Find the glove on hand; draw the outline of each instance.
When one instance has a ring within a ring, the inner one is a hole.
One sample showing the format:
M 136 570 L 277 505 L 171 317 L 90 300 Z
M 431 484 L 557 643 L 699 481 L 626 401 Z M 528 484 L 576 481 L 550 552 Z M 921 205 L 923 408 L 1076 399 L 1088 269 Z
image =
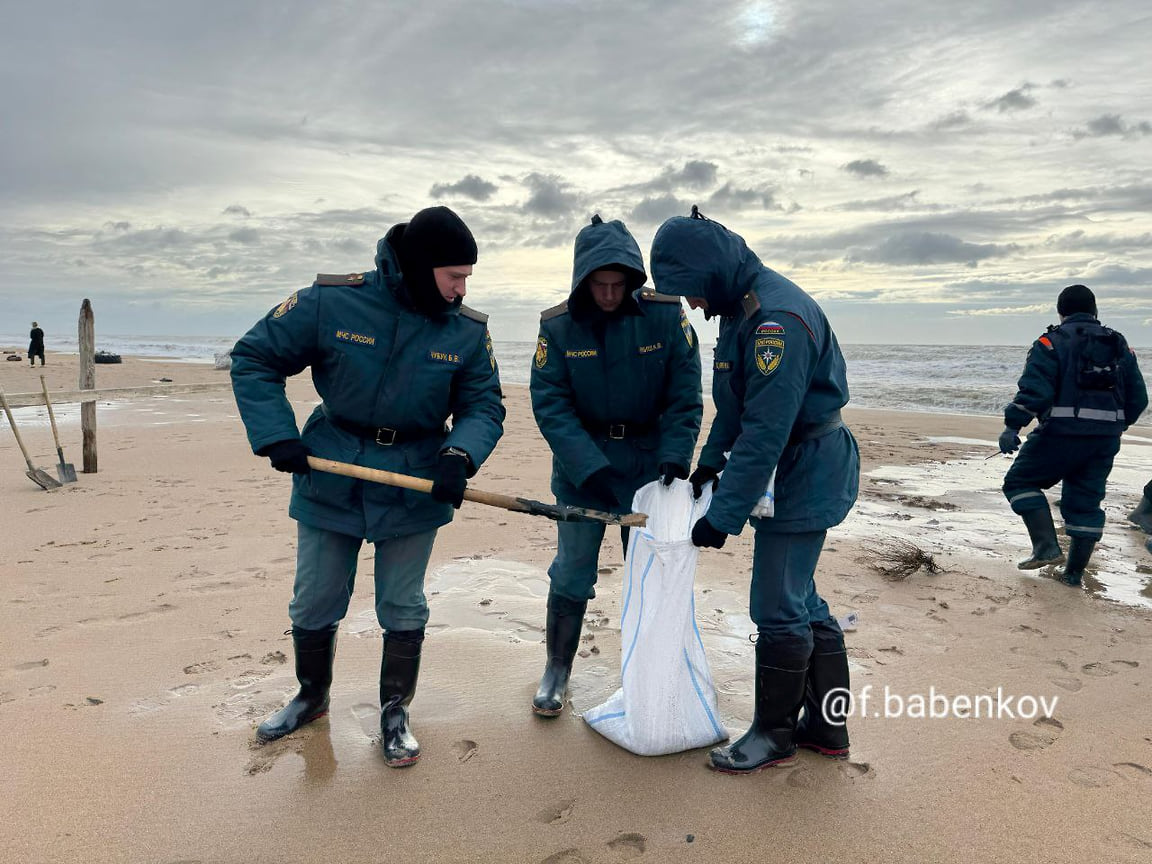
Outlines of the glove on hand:
M 307 461 L 308 450 L 300 439 L 287 439 L 267 445 L 260 450 L 260 455 L 267 457 L 275 470 L 286 473 L 305 475 L 310 473 L 311 469 Z
M 1021 442 L 1018 436 L 1019 430 L 1010 427 L 1006 427 L 999 437 L 998 445 L 1001 453 L 1006 454 L 1015 452 L 1020 446 Z
M 687 469 L 679 464 L 671 463 L 661 463 L 658 470 L 661 477 L 661 481 L 664 486 L 671 486 L 674 479 L 687 479 L 688 475 Z
M 619 507 L 621 503 L 614 488 L 614 484 L 621 479 L 619 474 L 609 465 L 594 472 L 586 478 L 581 487 L 586 493 L 609 508 Z
M 693 544 L 698 547 L 722 548 L 728 536 L 725 532 L 720 531 L 712 526 L 706 516 L 700 518 L 693 527 L 691 537 Z
M 440 455 L 436 468 L 431 495 L 434 500 L 452 504 L 457 509 L 461 506 L 467 483 L 468 457 L 463 455 L 445 452 Z
M 694 499 L 698 499 L 701 495 L 703 490 L 706 485 L 711 484 L 714 490 L 719 473 L 718 470 L 701 464 L 692 473 L 688 479 L 692 486 Z

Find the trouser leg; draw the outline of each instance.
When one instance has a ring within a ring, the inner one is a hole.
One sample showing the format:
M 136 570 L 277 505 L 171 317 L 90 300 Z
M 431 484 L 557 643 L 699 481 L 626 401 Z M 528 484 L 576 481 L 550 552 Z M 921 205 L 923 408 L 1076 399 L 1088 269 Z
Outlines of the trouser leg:
M 375 542 L 374 572 L 377 619 L 380 625 L 386 631 L 424 630 L 430 616 L 424 589 L 425 578 L 437 531 L 433 530 Z
M 342 620 L 346 614 L 354 586 L 357 569 L 357 558 L 363 542 L 361 538 L 312 527 L 298 522 L 297 568 L 292 600 L 289 606 L 289 612 L 293 625 L 306 629 L 323 629 Z

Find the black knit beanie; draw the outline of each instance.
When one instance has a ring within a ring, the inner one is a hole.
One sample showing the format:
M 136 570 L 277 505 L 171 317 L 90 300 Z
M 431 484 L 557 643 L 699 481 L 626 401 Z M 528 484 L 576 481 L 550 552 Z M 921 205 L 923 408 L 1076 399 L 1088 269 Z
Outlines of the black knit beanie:
M 430 315 L 442 314 L 453 305 L 442 298 L 435 284 L 433 268 L 447 266 L 476 264 L 477 258 L 477 247 L 472 234 L 460 217 L 447 207 L 437 206 L 419 211 L 407 224 L 400 239 L 397 254 L 411 304 L 416 311 Z
M 1092 291 L 1084 285 L 1076 284 L 1063 289 L 1058 298 L 1057 305 L 1058 314 L 1064 317 L 1079 313 L 1086 313 L 1096 316 L 1097 312 L 1096 300 Z

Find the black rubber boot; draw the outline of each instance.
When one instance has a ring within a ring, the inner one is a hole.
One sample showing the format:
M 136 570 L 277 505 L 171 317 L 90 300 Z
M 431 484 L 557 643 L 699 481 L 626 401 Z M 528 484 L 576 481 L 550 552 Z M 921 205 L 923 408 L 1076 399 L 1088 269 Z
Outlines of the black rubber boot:
M 413 764 L 420 758 L 420 747 L 410 729 L 408 709 L 416 689 L 424 630 L 386 632 L 384 636 L 380 680 L 381 726 L 381 742 L 386 764 L 390 767 L 402 767 Z
M 574 659 L 578 647 L 587 601 L 577 601 L 549 593 L 546 630 L 547 664 L 532 704 L 532 711 L 540 716 L 553 717 L 562 713 L 565 697 Z
M 723 773 L 736 774 L 748 774 L 770 767 L 787 765 L 795 761 L 796 751 L 794 740 L 798 714 L 804 700 L 807 669 L 783 669 L 768 664 L 772 657 L 771 644 L 762 638 L 757 643 L 757 665 L 755 687 L 755 713 L 751 727 L 743 736 L 730 745 L 713 749 L 710 754 L 710 768 Z
M 1096 544 L 1095 540 L 1075 536 L 1071 538 L 1066 566 L 1057 568 L 1056 574 L 1060 581 L 1069 586 L 1076 587 L 1081 585 L 1085 569 L 1090 559 Z
M 1064 557 L 1058 542 L 1050 509 L 1046 506 L 1039 509 L 1027 511 L 1021 515 L 1029 534 L 1033 547 L 1031 556 L 1017 563 L 1017 568 L 1026 571 L 1064 562 Z
M 846 728 L 848 700 L 839 698 L 841 694 L 847 697 L 851 685 L 846 650 L 831 652 L 814 652 L 810 659 L 805 688 L 804 714 L 797 724 L 794 740 L 797 747 L 808 749 L 831 758 L 843 759 L 849 756 L 849 736 Z
M 338 625 L 322 630 L 308 630 L 294 626 L 291 631 L 294 645 L 296 673 L 300 686 L 299 692 L 285 707 L 259 725 L 256 732 L 258 738 L 263 741 L 272 741 L 289 734 L 327 713 L 329 706 L 329 695 Z
M 1152 501 L 1146 496 L 1144 496 L 1134 510 L 1127 515 L 1127 519 L 1138 526 L 1145 534 L 1152 534 Z

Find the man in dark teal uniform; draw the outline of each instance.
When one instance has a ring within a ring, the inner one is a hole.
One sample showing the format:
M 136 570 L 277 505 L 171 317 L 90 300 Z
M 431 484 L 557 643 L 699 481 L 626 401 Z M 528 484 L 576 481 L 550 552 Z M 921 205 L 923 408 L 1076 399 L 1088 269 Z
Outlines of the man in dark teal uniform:
M 363 540 L 375 543 L 376 613 L 384 634 L 380 684 L 382 746 L 387 764 L 396 767 L 416 762 L 420 749 L 409 728 L 408 707 L 415 692 L 428 609 L 422 585 L 438 527 L 451 521 L 468 481 L 495 447 L 505 418 L 497 367 L 484 315 L 462 305 L 466 283 L 477 257 L 476 243 L 465 224 L 447 207 L 419 211 L 409 223 L 395 225 L 378 244 L 373 272 L 319 277 L 311 287 L 292 295 L 253 327 L 233 348 L 231 372 L 236 399 L 254 453 L 270 458 L 273 468 L 294 474 L 289 515 L 298 521 L 297 571 L 290 613 L 300 691 L 295 698 L 256 730 L 262 740 L 278 739 L 327 712 L 337 629 L 348 608 Z M 309 470 L 308 455 L 432 479 L 432 496 Z M 321 400 L 299 433 L 285 391 L 285 379 L 309 367 Z
M 687 297 L 689 305 L 721 319 L 715 354 L 713 395 L 717 413 L 691 479 L 697 497 L 708 483 L 716 486 L 708 512 L 693 526 L 692 539 L 697 546 L 721 548 L 729 535 L 739 535 L 775 471 L 775 514 L 770 518 L 751 518 L 755 539 L 749 614 L 758 629 L 753 726 L 737 741 L 710 753 L 710 767 L 728 773 L 746 773 L 792 761 L 798 745 L 835 757 L 847 757 L 849 744 L 843 713 L 825 711 L 826 694 L 850 686 L 844 636 L 828 606 L 815 589 L 814 574 L 828 528 L 841 523 L 855 502 L 859 483 L 858 445 L 839 415 L 848 398 L 845 362 L 828 321 L 815 301 L 789 280 L 765 266 L 738 235 L 692 209 L 692 216 L 671 218 L 656 232 L 650 261 L 656 290 Z M 801 706 L 806 712 L 797 729 Z
M 1011 453 L 1020 447 L 1019 431 L 1034 419 L 1039 422 L 1005 477 L 1003 492 L 1011 507 L 1024 520 L 1033 545 L 1032 554 L 1017 565 L 1021 569 L 1036 569 L 1066 560 L 1058 542 L 1045 490 L 1062 481 L 1060 508 L 1070 540 L 1066 566 L 1057 570 L 1058 577 L 1069 586 L 1079 586 L 1095 545 L 1102 535 L 1105 518 L 1100 505 L 1122 434 L 1148 406 L 1147 391 L 1134 354 L 1120 333 L 1099 324 L 1094 294 L 1084 285 L 1071 285 L 1062 291 L 1056 304 L 1061 323 L 1052 327 L 1031 346 L 1014 401 L 1004 407 L 1005 429 L 998 442 L 1002 453 Z
M 1152 534 L 1152 480 L 1150 480 L 1143 489 L 1143 495 L 1141 500 L 1135 508 L 1127 516 L 1128 520 L 1139 527 L 1145 534 Z M 1145 541 L 1145 548 L 1152 554 L 1152 537 Z
M 603 222 L 598 215 L 576 237 L 572 289 L 568 300 L 542 313 L 539 338 L 531 375 L 531 398 L 536 420 L 553 453 L 552 490 L 560 503 L 626 514 L 637 489 L 660 476 L 666 485 L 687 477 L 702 415 L 699 353 L 696 337 L 678 300 L 641 290 L 647 277 L 639 247 L 621 221 Z M 560 715 L 588 600 L 595 596 L 599 552 L 605 530 L 602 524 L 558 522 L 557 554 L 551 566 L 546 629 L 547 665 L 531 707 L 541 716 Z

